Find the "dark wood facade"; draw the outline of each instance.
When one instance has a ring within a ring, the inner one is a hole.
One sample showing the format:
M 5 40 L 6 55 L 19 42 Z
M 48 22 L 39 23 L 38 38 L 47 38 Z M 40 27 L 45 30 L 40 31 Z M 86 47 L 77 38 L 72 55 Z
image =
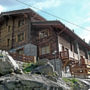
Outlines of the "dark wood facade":
M 57 34 L 55 33 L 54 28 L 51 27 L 51 26 L 45 26 L 45 27 L 41 26 L 40 27 L 38 26 L 38 27 L 33 27 L 32 31 L 36 35 L 32 37 L 34 40 L 32 41 L 34 45 L 34 44 L 38 46 L 38 56 L 39 56 L 39 58 L 48 58 L 48 59 L 53 59 L 54 57 L 53 53 L 55 50 L 58 51 L 58 45 L 57 45 L 58 43 L 57 42 L 59 41 L 57 39 L 59 39 L 57 38 Z M 40 38 L 40 33 L 47 32 L 47 36 L 45 37 Z M 48 52 L 45 53 L 45 55 L 41 49 L 47 46 L 48 47 L 48 50 L 47 50 Z M 36 34 L 35 33 L 36 33 Z M 49 51 L 48 50 L 49 50 Z M 58 53 L 58 52 L 57 52 Z
M 26 10 L 21 10 L 13 11 L 9 12 L 1 13 L 0 20 L 0 49 L 6 50 L 10 50 L 10 49 L 23 45 L 28 43 L 31 42 L 31 22 L 34 21 L 45 21 L 45 19 L 40 16 L 30 9 L 24 9 Z

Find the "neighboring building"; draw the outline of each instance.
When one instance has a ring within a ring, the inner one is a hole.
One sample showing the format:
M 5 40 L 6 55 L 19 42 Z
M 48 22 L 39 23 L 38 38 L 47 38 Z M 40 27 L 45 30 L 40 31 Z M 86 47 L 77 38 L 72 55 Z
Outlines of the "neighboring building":
M 63 66 L 63 67 L 67 73 L 67 68 L 71 68 L 69 69 L 72 75 L 75 71 L 72 66 L 73 64 L 75 68 L 76 63 L 80 66 L 86 65 L 84 68 L 89 64 L 90 55 L 88 53 L 90 50 L 90 46 L 67 27 L 59 21 L 48 21 L 46 20 L 42 17 L 30 9 L 22 9 L 24 10 L 19 10 L 7 12 L 1 13 L 0 18 L 0 49 L 12 51 L 14 51 L 20 54 L 27 54 L 27 52 L 23 52 L 27 50 L 26 49 L 29 51 L 31 51 L 27 49 L 29 48 L 22 49 L 28 45 L 36 45 L 36 47 L 34 48 L 38 55 L 34 54 L 33 55 L 39 56 L 37 57 L 41 59 L 46 58 L 50 60 L 54 62 L 53 63 L 57 70 L 58 69 L 61 67 L 59 67 L 57 68 L 55 64 L 57 60 L 57 59 L 61 59 Z M 90 72 L 90 69 L 85 69 L 84 75 L 86 72 L 86 74 Z M 84 71 L 80 71 L 80 69 L 77 70 L 77 71 L 79 70 L 79 73 Z M 37 46 L 37 50 L 35 49 Z M 29 55 L 31 55 L 30 53 Z M 60 66 L 59 64 L 58 66 Z
M 24 9 L 22 10 L 18 10 L 14 11 L 6 12 L 1 13 L 0 18 L 0 48 L 2 49 L 9 50 L 17 47 L 20 46 L 24 45 L 31 42 L 31 22 L 34 21 L 44 21 L 46 20 L 39 15 L 30 9 Z

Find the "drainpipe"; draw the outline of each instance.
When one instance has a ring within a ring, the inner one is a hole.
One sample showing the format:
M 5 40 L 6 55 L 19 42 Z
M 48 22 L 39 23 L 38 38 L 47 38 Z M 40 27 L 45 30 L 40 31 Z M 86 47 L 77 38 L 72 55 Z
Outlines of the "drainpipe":
M 9 49 L 12 49 L 14 45 L 13 46 L 14 42 L 13 40 L 14 38 L 14 22 L 15 20 L 13 16 L 12 18 L 13 22 L 12 31 L 12 37 L 11 44 L 11 48 Z
M 27 36 L 29 44 L 31 41 L 31 17 L 32 16 L 28 15 L 28 20 L 27 18 L 28 22 L 28 31 Z

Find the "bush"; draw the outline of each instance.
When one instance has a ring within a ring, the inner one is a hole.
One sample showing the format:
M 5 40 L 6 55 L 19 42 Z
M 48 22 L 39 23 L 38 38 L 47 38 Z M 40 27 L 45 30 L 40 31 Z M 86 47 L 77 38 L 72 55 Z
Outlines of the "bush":
M 25 73 L 29 73 L 30 72 L 37 67 L 38 67 L 38 64 L 30 63 L 25 63 L 23 66 L 23 70 Z

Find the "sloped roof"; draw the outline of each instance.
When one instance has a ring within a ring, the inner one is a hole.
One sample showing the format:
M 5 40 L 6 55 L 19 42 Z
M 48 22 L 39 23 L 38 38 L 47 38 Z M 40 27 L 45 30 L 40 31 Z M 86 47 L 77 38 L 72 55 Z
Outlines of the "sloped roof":
M 42 21 L 38 22 L 32 22 L 32 25 L 37 27 L 40 26 L 40 27 L 43 26 L 43 27 L 46 26 L 54 26 L 56 28 L 60 28 L 58 29 L 63 30 L 64 28 L 66 29 L 62 32 L 64 32 L 68 35 L 75 39 L 81 44 L 85 47 L 90 51 L 90 46 L 84 41 L 76 34 L 72 31 L 70 30 L 72 29 L 70 29 L 62 23 L 59 21 Z
M 31 9 L 29 8 L 25 9 L 17 10 L 5 12 L 1 12 L 0 17 L 0 18 L 4 16 L 15 15 L 27 13 L 29 13 L 33 12 L 35 14 L 39 17 L 46 21 L 46 19 L 41 16 Z

